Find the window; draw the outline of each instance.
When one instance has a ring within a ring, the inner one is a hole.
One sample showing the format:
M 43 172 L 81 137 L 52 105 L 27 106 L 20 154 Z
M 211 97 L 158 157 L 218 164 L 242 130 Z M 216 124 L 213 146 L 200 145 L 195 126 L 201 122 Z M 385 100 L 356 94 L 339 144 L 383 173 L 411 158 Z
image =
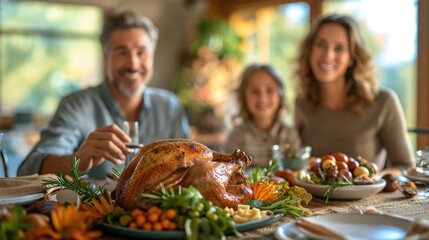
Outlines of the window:
M 294 59 L 299 48 L 299 44 L 309 29 L 310 18 L 316 16 L 321 9 L 323 13 L 330 13 L 334 12 L 351 15 L 359 24 L 372 54 L 377 68 L 381 86 L 390 88 L 396 92 L 400 100 L 404 110 L 408 126 L 416 126 L 417 98 L 416 100 L 417 72 L 417 0 L 393 1 L 389 2 L 384 0 L 326 0 L 319 2 L 304 3 L 285 0 L 282 2 L 293 2 L 283 4 L 271 5 L 249 0 L 249 4 L 240 6 L 232 4 L 225 12 L 235 9 L 229 14 L 231 24 L 240 36 L 244 38 L 245 63 L 252 62 L 269 62 L 273 64 L 283 77 L 286 85 L 289 90 L 288 94 L 289 102 L 295 96 L 292 91 L 294 87 L 291 77 L 294 66 Z M 411 142 L 416 146 L 416 135 L 410 135 Z M 380 11 L 386 8 L 387 3 L 390 11 Z
M 299 3 L 293 3 L 255 8 L 248 8 L 236 11 L 230 16 L 230 22 L 232 26 L 243 39 L 243 50 L 245 55 L 244 64 L 257 63 L 271 63 L 283 78 L 285 82 L 286 90 L 286 94 L 289 103 L 292 103 L 295 96 L 293 76 L 295 58 L 299 49 L 299 44 L 308 31 L 309 27 L 310 9 L 306 3 L 297 2 Z M 288 105 L 293 108 L 293 103 Z M 294 114 L 288 114 L 291 118 Z
M 99 7 L 31 1 L 7 1 L 0 4 L 0 114 L 1 132 L 5 132 L 3 146 L 9 159 L 9 173 L 11 177 L 16 176 L 17 167 L 39 138 L 39 129 L 53 113 L 62 97 L 74 90 L 98 83 L 102 80 L 102 53 L 98 38 L 101 28 L 103 17 L 103 12 Z M 13 119 L 13 115 L 17 118 L 7 122 L 24 123 L 15 125 L 16 127 L 9 129 L 11 124 L 6 124 L 6 119 Z M 33 123 L 29 129 L 26 123 Z M 0 178 L 2 173 L 0 168 Z
M 55 109 L 60 98 L 66 94 L 79 88 L 99 82 L 101 78 L 101 49 L 98 42 L 98 37 L 102 23 L 102 10 L 96 7 L 66 4 L 61 4 L 32 1 L 7 1 L 0 6 L 0 70 L 0 114 L 14 114 L 22 112 L 34 114 L 51 115 Z
M 389 2 L 389 11 L 379 11 L 385 8 L 386 1 L 380 0 L 362 0 L 358 1 L 354 0 L 343 1 L 325 0 L 323 7 L 323 11 L 328 13 L 335 12 L 350 15 L 357 21 L 373 56 L 377 68 L 381 86 L 390 88 L 395 91 L 398 96 L 403 107 L 407 122 L 409 126 L 416 126 L 416 97 L 417 45 L 417 6 L 415 0 L 393 1 Z M 412 141 L 415 144 L 415 135 L 411 135 Z

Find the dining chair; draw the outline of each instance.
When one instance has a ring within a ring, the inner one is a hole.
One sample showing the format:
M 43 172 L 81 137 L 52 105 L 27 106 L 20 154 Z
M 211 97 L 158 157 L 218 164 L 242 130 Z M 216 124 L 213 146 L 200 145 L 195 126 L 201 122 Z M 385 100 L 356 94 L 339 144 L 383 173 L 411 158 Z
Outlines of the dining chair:
M 425 135 L 429 134 L 429 128 L 420 128 L 410 127 L 409 129 L 408 127 L 408 132 L 410 132 L 418 134 L 427 134 Z
M 429 135 L 429 128 L 413 127 L 409 127 L 408 130 L 409 133 L 413 133 L 423 135 Z M 425 149 L 429 150 L 429 145 L 425 147 L 427 148 Z
M 4 148 L 3 147 L 3 141 L 4 137 L 3 133 L 0 133 L 0 155 L 3 171 L 4 173 L 4 177 L 8 178 L 9 177 L 8 170 L 8 162 L 7 155 Z

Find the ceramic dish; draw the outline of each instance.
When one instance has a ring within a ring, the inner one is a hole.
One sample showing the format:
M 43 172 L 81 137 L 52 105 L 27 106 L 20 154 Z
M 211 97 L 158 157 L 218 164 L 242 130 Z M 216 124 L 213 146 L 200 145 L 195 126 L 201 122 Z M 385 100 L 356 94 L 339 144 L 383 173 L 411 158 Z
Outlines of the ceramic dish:
M 360 199 L 370 196 L 379 192 L 384 188 L 386 184 L 385 180 L 381 179 L 376 182 L 372 184 L 364 185 L 360 185 L 342 186 L 335 189 L 330 196 L 329 199 L 351 200 Z M 297 185 L 304 188 L 308 192 L 315 196 L 323 198 L 326 191 L 331 185 L 323 185 L 300 182 L 297 178 L 296 183 Z
M 313 221 L 318 224 L 322 224 L 342 234 L 348 239 L 358 240 L 375 239 L 393 240 L 394 239 L 404 239 L 412 223 L 412 221 L 408 219 L 386 215 L 372 214 L 333 214 L 329 215 L 323 215 L 304 218 L 309 221 Z M 282 225 L 277 228 L 274 234 L 275 238 L 279 240 L 300 239 L 330 239 L 313 233 L 311 234 L 305 233 L 296 226 L 296 220 Z
M 424 174 L 416 171 L 415 168 L 411 168 L 407 170 L 405 170 L 403 171 L 403 175 L 411 180 L 416 181 L 421 181 L 429 183 L 429 175 Z
M 149 231 L 137 229 L 132 229 L 125 227 L 117 226 L 105 223 L 102 223 L 102 227 L 107 230 L 118 235 L 136 238 L 147 239 L 186 239 L 185 231 Z M 237 224 L 236 227 L 239 232 L 242 232 L 262 227 L 273 223 L 280 220 L 283 215 L 281 214 L 276 214 L 260 220 L 245 223 L 241 224 Z
M 4 197 L 0 197 L 0 205 L 8 204 L 12 204 L 25 205 L 29 204 L 37 200 L 43 199 L 45 196 L 45 194 L 43 193 L 34 193 L 36 194 L 31 194 L 22 196 Z

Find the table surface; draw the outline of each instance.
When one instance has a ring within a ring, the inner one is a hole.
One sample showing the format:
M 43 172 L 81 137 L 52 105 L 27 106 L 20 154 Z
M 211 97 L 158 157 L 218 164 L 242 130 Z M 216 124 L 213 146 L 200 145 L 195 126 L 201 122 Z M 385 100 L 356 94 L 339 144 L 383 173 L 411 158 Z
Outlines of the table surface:
M 429 224 L 429 193 L 426 186 L 420 186 L 419 189 L 420 190 L 419 194 L 412 198 L 405 198 L 401 191 L 397 190 L 393 192 L 383 192 L 358 200 L 330 200 L 327 204 L 324 199 L 312 197 L 314 198 L 309 204 L 304 206 L 310 210 L 312 215 L 336 214 L 355 213 L 366 208 L 372 207 L 380 211 L 385 214 L 404 217 L 407 218 L 421 221 Z M 277 227 L 288 222 L 296 220 L 291 216 L 284 216 L 281 220 L 270 225 L 256 229 L 244 232 L 242 232 L 243 236 L 228 236 L 227 239 L 235 240 L 236 239 L 274 239 L 274 233 Z M 103 232 L 102 240 L 124 239 L 124 237 L 106 232 Z

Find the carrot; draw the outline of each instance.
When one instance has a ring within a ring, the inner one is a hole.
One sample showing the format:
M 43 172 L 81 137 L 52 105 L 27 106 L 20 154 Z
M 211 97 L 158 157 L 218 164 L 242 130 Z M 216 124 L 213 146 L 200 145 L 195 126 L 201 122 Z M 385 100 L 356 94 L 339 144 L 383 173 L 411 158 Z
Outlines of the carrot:
M 146 221 L 146 217 L 143 215 L 139 215 L 136 220 L 135 220 L 138 227 L 143 227 L 143 225 Z
M 152 230 L 152 224 L 149 222 L 147 222 L 143 224 L 143 229 L 148 231 Z
M 158 222 L 160 218 L 160 214 L 156 212 L 148 212 L 147 219 L 149 222 L 154 223 Z
M 168 228 L 168 230 L 176 230 L 177 228 L 178 227 L 176 222 L 170 222 L 170 224 Z
M 176 211 L 173 209 L 168 209 L 165 213 L 165 217 L 170 220 L 173 220 L 176 216 Z
M 158 231 L 162 231 L 163 228 L 161 223 L 157 222 L 153 224 L 153 230 Z
M 132 229 L 137 229 L 138 227 L 136 222 L 131 222 L 128 227 Z
M 167 219 L 165 219 L 161 221 L 162 228 L 168 230 L 166 229 L 170 229 L 169 228 L 171 221 Z
M 155 206 L 151 206 L 147 211 L 147 213 L 152 213 L 154 212 L 160 215 L 162 212 L 162 211 L 159 207 Z
M 137 208 L 135 209 L 131 212 L 131 216 L 134 220 L 137 219 L 138 216 L 144 215 L 144 213 L 141 209 Z

